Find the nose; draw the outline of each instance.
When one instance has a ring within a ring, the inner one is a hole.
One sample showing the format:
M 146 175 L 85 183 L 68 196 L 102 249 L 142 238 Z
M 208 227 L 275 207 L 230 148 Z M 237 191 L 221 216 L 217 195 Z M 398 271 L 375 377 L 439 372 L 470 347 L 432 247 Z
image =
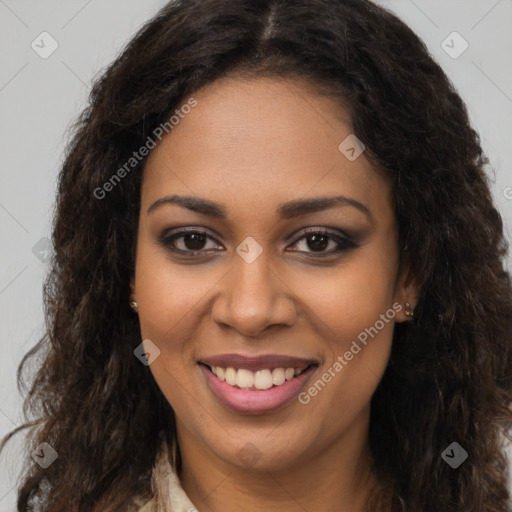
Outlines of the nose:
M 270 268 L 267 259 L 261 254 L 253 263 L 248 263 L 236 254 L 233 268 L 219 285 L 220 289 L 212 309 L 212 318 L 219 325 L 232 327 L 247 337 L 256 337 L 272 326 L 290 326 L 294 324 L 297 314 L 293 291 L 286 284 L 275 271 Z

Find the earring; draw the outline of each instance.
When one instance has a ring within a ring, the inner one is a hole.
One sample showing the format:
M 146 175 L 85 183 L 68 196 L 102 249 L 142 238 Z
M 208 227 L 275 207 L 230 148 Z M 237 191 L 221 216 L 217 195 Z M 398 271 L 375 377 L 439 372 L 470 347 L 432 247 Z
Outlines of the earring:
M 405 314 L 406 316 L 411 318 L 414 317 L 414 310 L 412 306 L 407 302 L 405 302 Z
M 135 301 L 130 301 L 130 305 L 135 312 L 138 312 L 138 303 Z

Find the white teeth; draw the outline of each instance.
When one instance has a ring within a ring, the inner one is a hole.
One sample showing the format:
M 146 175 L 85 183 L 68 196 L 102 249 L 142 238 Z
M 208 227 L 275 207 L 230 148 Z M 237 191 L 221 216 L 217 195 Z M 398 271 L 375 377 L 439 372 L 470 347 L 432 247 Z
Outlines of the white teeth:
M 236 380 L 236 385 L 241 388 L 249 388 L 253 387 L 254 383 L 254 373 L 248 370 L 244 369 L 239 369 L 237 373 Z
M 225 369 L 217 366 L 211 367 L 211 371 L 221 380 L 232 386 L 237 386 L 243 389 L 255 388 L 261 390 L 266 390 L 272 387 L 281 385 L 285 382 L 290 380 L 299 375 L 306 369 L 302 368 L 276 368 L 272 370 L 268 369 L 262 369 L 255 372 L 245 369 L 237 369 L 230 367 Z
M 237 371 L 232 368 L 227 368 L 225 372 L 225 381 L 229 384 L 233 386 L 236 384 Z
M 254 387 L 261 390 L 269 389 L 273 386 L 273 382 L 272 375 L 269 369 L 265 369 L 256 372 L 254 379 Z
M 277 368 L 272 371 L 272 374 L 273 384 L 277 386 L 282 384 L 286 381 L 285 374 L 285 370 L 282 368 Z

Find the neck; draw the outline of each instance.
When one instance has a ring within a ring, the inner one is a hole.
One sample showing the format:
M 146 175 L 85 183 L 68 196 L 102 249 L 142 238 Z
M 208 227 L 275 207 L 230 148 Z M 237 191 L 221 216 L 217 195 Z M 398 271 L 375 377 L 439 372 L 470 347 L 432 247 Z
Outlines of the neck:
M 365 504 L 377 481 L 371 470 L 371 458 L 368 440 L 369 411 L 365 411 L 344 433 L 342 437 L 332 440 L 321 447 L 315 447 L 305 451 L 284 468 L 246 468 L 227 462 L 205 448 L 204 444 L 178 423 L 178 437 L 183 464 L 180 478 L 183 489 L 200 512 L 238 512 L 242 510 L 249 512 L 271 512 L 315 510 L 338 512 L 366 512 Z

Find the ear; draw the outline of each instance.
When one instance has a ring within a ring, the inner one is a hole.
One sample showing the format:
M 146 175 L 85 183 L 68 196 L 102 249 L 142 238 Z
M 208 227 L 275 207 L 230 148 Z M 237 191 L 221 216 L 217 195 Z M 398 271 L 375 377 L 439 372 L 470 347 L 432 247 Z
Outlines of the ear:
M 399 304 L 402 308 L 395 310 L 397 311 L 395 317 L 396 322 L 402 322 L 411 321 L 412 319 L 411 313 L 413 313 L 419 299 L 419 291 L 420 287 L 415 275 L 411 271 L 410 266 L 407 264 L 402 267 L 399 273 L 395 289 L 395 303 Z M 410 307 L 405 306 L 407 302 Z M 410 315 L 406 314 L 407 311 Z

